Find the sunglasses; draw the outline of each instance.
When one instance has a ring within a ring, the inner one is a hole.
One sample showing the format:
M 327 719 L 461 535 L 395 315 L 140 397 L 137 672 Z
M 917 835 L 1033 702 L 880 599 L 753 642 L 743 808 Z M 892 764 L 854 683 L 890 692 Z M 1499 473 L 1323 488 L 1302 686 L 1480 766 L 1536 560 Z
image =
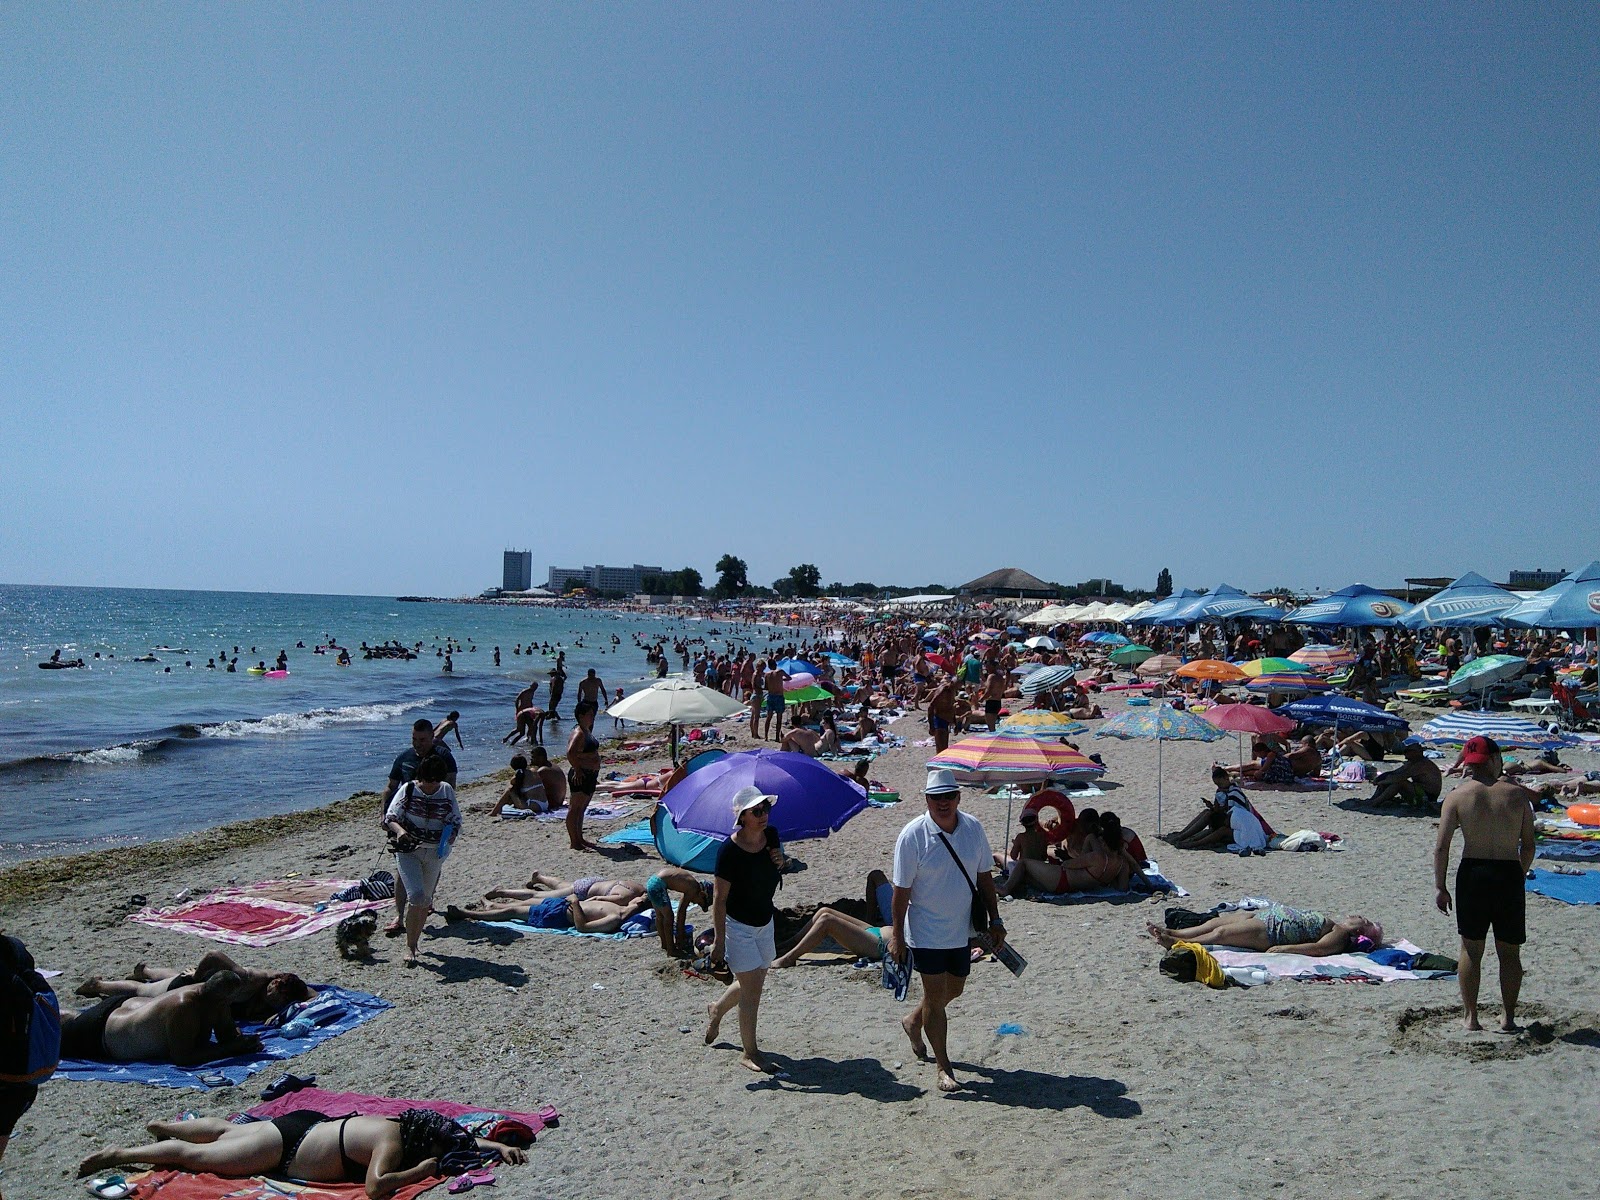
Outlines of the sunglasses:
M 756 805 L 752 806 L 744 811 L 764 815 L 770 813 L 773 804 L 769 801 L 764 801 Z

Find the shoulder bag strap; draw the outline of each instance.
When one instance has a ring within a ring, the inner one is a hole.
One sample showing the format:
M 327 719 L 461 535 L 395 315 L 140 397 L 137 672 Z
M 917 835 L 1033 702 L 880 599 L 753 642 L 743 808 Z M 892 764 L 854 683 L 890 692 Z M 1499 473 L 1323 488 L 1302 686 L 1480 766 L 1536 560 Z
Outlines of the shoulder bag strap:
M 938 837 L 957 864 L 974 897 L 978 897 L 979 893 L 974 881 L 957 854 L 944 832 L 940 830 Z

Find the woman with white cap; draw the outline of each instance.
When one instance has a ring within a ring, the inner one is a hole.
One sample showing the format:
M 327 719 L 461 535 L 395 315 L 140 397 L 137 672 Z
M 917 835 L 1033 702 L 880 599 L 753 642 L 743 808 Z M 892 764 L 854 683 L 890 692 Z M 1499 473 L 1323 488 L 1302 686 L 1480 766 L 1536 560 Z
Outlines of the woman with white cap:
M 718 852 L 714 881 L 712 962 L 726 962 L 735 979 L 718 1001 L 709 1006 L 705 1044 L 715 1044 L 723 1016 L 737 1005 L 743 1054 L 740 1063 L 752 1071 L 776 1074 L 778 1069 L 759 1055 L 756 1036 L 758 1007 L 767 971 L 776 956 L 773 897 L 781 879 L 778 857 L 769 849 L 768 818 L 777 797 L 752 786 L 740 789 L 733 797 L 734 831 Z

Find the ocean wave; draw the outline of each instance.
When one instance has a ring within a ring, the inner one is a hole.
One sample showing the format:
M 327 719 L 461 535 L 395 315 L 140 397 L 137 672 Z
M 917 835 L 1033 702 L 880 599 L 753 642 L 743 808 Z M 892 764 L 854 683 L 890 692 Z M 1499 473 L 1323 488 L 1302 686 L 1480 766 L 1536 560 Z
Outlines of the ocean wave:
M 160 740 L 144 742 L 138 742 L 73 753 L 58 757 L 62 760 L 90 765 L 113 765 L 133 762 L 143 757 L 146 751 L 160 745 Z
M 256 736 L 273 736 L 312 731 L 342 725 L 387 722 L 410 710 L 430 706 L 434 701 L 429 699 L 403 703 L 367 704 L 328 709 L 317 709 L 302 713 L 281 713 L 259 718 L 228 721 L 198 727 L 198 735 L 207 738 L 233 739 Z

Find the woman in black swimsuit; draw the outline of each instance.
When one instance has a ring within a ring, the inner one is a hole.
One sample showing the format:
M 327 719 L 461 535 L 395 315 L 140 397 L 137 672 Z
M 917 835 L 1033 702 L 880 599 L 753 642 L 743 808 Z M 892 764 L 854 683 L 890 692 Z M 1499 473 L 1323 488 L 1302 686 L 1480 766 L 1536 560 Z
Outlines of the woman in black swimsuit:
M 569 808 L 565 822 L 572 850 L 596 850 L 599 846 L 583 838 L 583 817 L 598 783 L 601 764 L 598 741 L 592 732 L 598 706 L 588 701 L 580 701 L 573 710 L 577 726 L 573 731 L 566 750 L 568 766 Z
M 145 1146 L 105 1149 L 89 1156 L 79 1166 L 80 1177 L 122 1164 L 142 1163 L 234 1178 L 262 1175 L 324 1183 L 363 1183 L 371 1197 L 384 1197 L 405 1186 L 441 1174 L 439 1158 L 450 1151 L 480 1149 L 496 1152 L 502 1161 L 519 1165 L 527 1160 L 523 1150 L 472 1137 L 463 1128 L 431 1111 L 413 1108 L 395 1118 L 352 1115 L 334 1118 L 309 1110 L 298 1110 L 270 1120 L 238 1125 L 215 1117 L 149 1124 L 148 1129 L 163 1140 Z

